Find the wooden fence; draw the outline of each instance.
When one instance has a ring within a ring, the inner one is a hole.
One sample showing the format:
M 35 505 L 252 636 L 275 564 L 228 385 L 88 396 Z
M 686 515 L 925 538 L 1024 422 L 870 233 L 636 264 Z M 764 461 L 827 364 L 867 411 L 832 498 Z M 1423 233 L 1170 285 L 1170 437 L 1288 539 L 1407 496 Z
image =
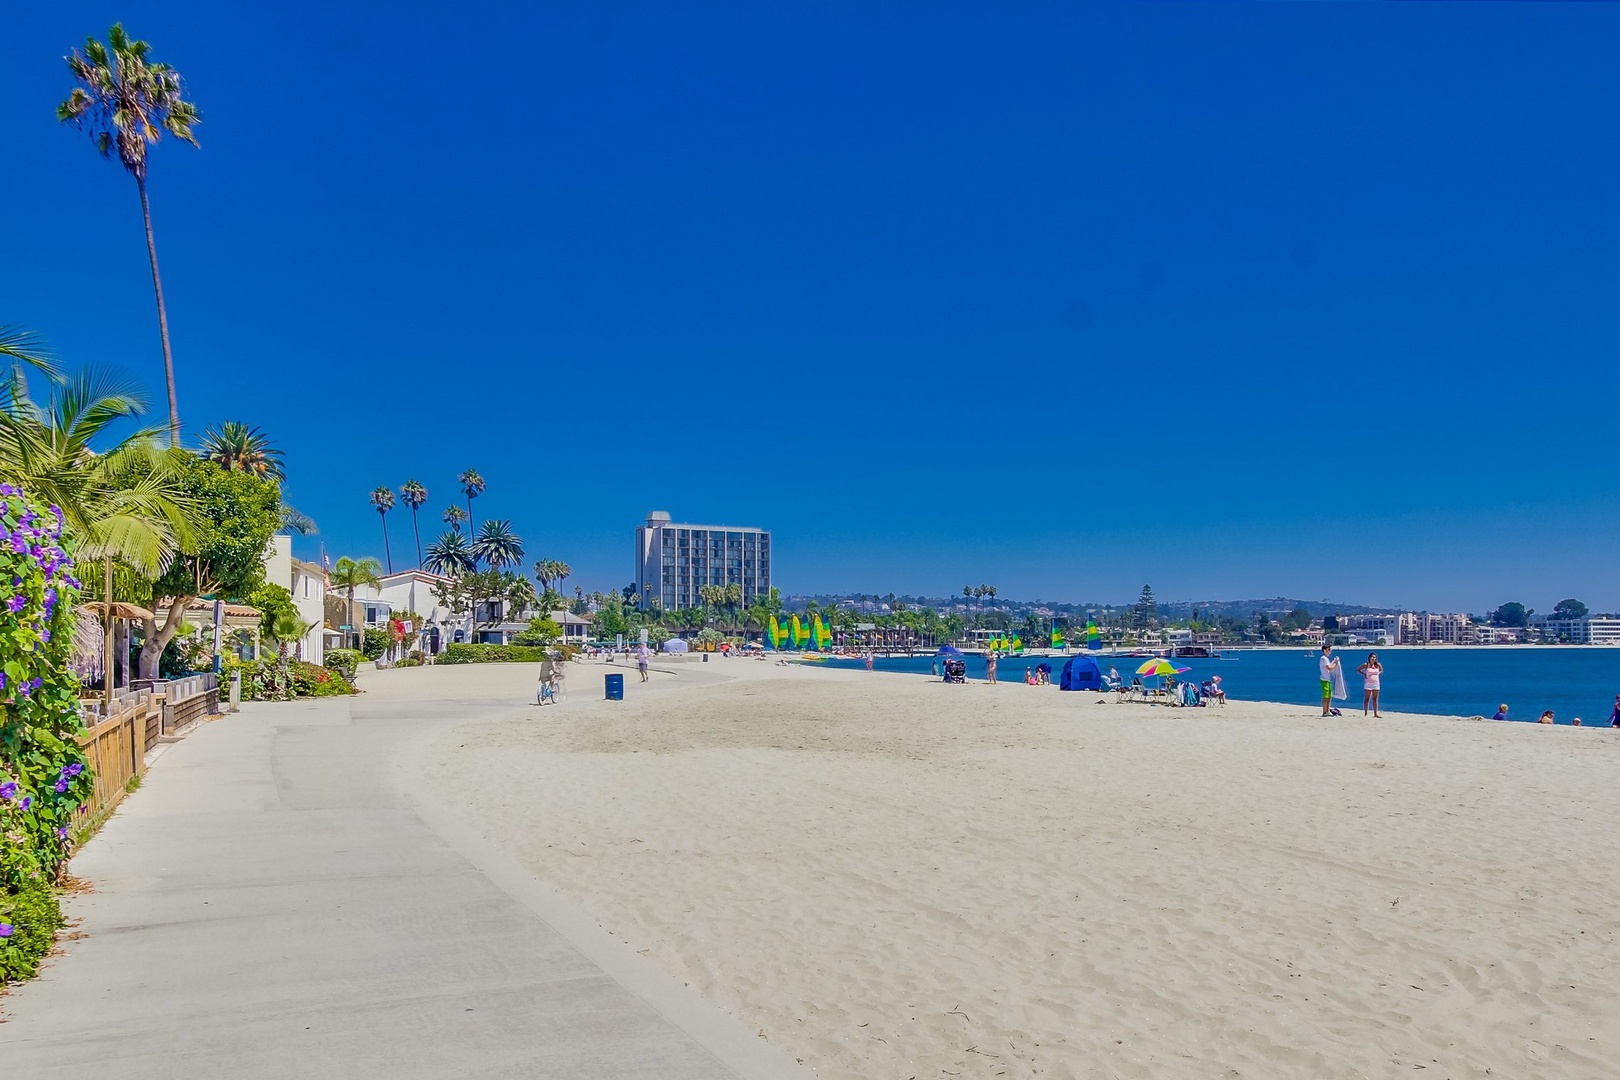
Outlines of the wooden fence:
M 162 729 L 163 735 L 172 735 L 193 723 L 219 712 L 218 675 L 207 673 L 170 681 L 161 686 L 164 699 Z
M 119 695 L 105 715 L 95 711 L 87 718 L 91 726 L 77 738 L 94 776 L 94 793 L 80 808 L 74 830 L 81 835 L 100 824 L 130 789 L 132 780 L 145 772 L 145 755 L 162 740 L 176 738 L 189 724 L 218 712 L 218 677 L 208 674 L 159 684 L 161 691 L 144 689 Z

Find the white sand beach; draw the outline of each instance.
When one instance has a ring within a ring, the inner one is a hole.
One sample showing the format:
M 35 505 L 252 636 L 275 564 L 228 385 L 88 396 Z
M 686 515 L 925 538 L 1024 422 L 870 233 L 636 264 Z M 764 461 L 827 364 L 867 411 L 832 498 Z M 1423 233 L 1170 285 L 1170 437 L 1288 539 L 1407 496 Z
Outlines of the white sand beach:
M 1620 817 L 1620 733 L 1423 717 L 1320 719 L 1313 709 L 1244 702 L 1198 710 L 1098 703 L 1102 695 L 1014 684 L 950 686 L 919 677 L 723 660 L 681 665 L 642 688 L 630 672 L 625 702 L 600 701 L 602 665 L 573 665 L 570 699 L 555 709 L 520 705 L 451 731 L 429 756 L 424 788 L 627 943 L 827 1078 L 1042 1077 L 1270 1077 L 1589 1078 L 1620 1075 L 1619 867 L 1612 832 Z

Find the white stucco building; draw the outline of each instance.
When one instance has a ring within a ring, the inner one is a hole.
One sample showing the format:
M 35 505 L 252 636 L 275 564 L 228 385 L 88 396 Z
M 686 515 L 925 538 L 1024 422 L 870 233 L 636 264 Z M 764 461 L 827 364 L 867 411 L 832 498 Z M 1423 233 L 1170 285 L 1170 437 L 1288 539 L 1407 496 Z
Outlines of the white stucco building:
M 316 664 L 324 664 L 324 632 L 326 591 L 324 570 L 317 565 L 293 558 L 291 550 L 292 540 L 291 535 L 279 534 L 272 537 L 265 554 L 265 575 L 267 583 L 276 584 L 288 589 L 301 620 L 312 625 L 308 633 L 298 642 L 294 643 L 294 655 L 298 658 Z

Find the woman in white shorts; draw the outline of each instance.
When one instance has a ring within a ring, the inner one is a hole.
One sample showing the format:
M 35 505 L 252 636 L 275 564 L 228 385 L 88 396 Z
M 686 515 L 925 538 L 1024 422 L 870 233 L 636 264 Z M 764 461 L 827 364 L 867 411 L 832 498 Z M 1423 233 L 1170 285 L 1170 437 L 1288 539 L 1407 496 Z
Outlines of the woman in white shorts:
M 1356 669 L 1364 676 L 1364 717 L 1371 709 L 1371 715 L 1376 718 L 1380 717 L 1378 709 L 1381 681 L 1382 667 L 1375 653 L 1370 653 L 1367 661 Z

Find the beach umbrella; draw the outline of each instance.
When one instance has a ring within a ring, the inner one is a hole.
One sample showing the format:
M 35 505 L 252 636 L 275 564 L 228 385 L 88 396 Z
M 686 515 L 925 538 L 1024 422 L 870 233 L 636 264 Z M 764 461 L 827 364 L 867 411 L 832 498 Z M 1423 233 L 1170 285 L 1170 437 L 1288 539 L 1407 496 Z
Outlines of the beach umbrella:
M 1155 658 L 1145 662 L 1135 671 L 1138 676 L 1163 676 L 1182 673 L 1188 671 L 1188 667 L 1176 667 L 1164 658 Z
M 944 645 L 937 651 L 936 656 L 947 657 L 958 657 L 963 655 L 960 650 L 950 645 Z

